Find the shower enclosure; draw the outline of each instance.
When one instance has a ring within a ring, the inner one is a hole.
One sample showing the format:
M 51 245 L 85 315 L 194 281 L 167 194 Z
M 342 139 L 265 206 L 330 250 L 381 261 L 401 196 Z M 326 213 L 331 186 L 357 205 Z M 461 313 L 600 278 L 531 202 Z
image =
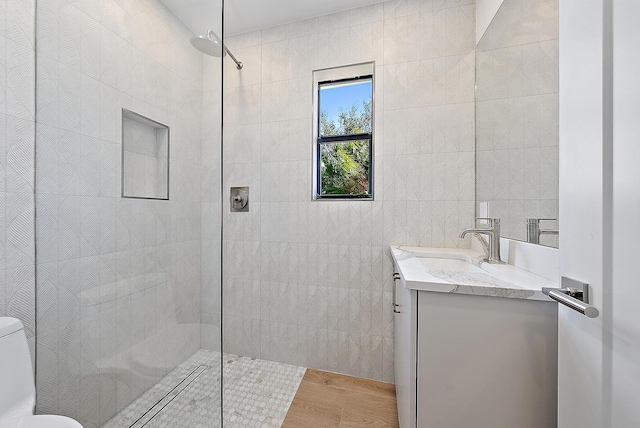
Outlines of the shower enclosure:
M 85 428 L 145 426 L 222 426 L 221 206 L 222 47 L 214 57 L 198 51 L 189 42 L 196 34 L 222 34 L 222 0 L 192 1 L 168 0 L 36 0 L 36 44 L 36 352 L 38 412 L 68 415 L 78 420 Z M 196 7 L 197 13 L 184 14 L 186 9 Z M 184 21 L 186 15 L 197 16 L 198 20 Z
M 69 415 L 87 428 L 226 426 L 281 426 L 307 367 L 393 383 L 392 263 L 388 248 L 393 243 L 458 247 L 459 225 L 473 217 L 474 198 L 456 189 L 474 188 L 464 174 L 448 194 L 442 182 L 406 172 L 449 164 L 447 171 L 466 171 L 474 152 L 461 139 L 473 134 L 473 78 L 472 51 L 473 5 L 425 2 L 424 14 L 398 0 L 367 4 L 343 12 L 325 2 L 312 2 L 321 8 L 299 8 L 300 17 L 284 13 L 275 21 L 264 19 L 273 9 L 271 2 L 226 2 L 219 0 L 16 0 L 1 2 L 7 26 L 0 26 L 0 49 L 5 42 L 6 82 L 21 90 L 0 92 L 0 108 L 13 109 L 25 122 L 6 122 L 7 140 L 15 143 L 6 149 L 5 218 L 5 274 L 7 314 L 23 318 L 36 361 L 37 413 Z M 376 200 L 312 201 L 313 72 L 363 63 L 374 64 L 371 97 L 376 120 L 392 133 L 383 140 L 380 125 L 371 134 L 379 149 L 371 159 Z M 414 18 L 459 15 L 462 46 L 448 46 L 441 31 L 437 38 L 423 37 L 425 50 L 394 49 L 409 42 L 394 21 L 409 13 Z M 460 137 L 435 153 L 419 153 L 415 135 L 394 135 L 413 119 L 443 123 L 450 112 L 457 114 L 451 135 Z M 428 101 L 416 80 L 407 86 L 409 51 L 414 65 L 423 64 L 438 72 L 438 82 L 459 81 L 450 94 L 440 87 Z M 423 178 L 430 187 L 422 194 Z

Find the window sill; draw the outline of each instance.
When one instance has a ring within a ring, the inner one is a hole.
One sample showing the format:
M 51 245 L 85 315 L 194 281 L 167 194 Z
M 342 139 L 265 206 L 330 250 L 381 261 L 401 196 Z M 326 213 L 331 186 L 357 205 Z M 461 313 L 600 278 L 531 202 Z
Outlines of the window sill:
M 321 196 L 317 195 L 311 200 L 316 201 L 374 201 L 374 196 L 361 196 L 363 197 L 355 196 Z

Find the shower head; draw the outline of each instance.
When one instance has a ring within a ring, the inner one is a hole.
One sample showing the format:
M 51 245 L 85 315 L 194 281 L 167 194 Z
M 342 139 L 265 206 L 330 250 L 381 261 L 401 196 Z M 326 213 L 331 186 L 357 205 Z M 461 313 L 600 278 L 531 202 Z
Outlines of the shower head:
M 211 30 L 209 30 L 207 36 L 198 36 L 192 37 L 190 41 L 193 46 L 198 50 L 207 55 L 216 57 L 220 57 L 226 55 L 222 42 L 216 34 Z
M 242 69 L 243 64 L 237 60 L 234 56 L 223 44 L 219 37 L 211 30 L 209 30 L 207 36 L 195 36 L 190 39 L 190 43 L 198 50 L 204 54 L 215 57 L 222 57 L 229 53 L 229 55 L 234 61 L 238 69 Z

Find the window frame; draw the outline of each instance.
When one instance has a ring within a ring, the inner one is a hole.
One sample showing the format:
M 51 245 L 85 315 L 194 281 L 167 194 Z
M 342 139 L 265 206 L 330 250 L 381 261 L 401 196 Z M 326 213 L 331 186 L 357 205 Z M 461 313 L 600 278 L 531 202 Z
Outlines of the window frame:
M 352 200 L 374 201 L 374 137 L 375 115 L 375 65 L 371 62 L 314 71 L 314 120 L 313 169 L 312 173 L 313 177 L 312 199 L 317 201 L 328 200 Z M 371 81 L 371 98 L 372 102 L 371 133 L 344 135 L 337 135 L 322 137 L 320 133 L 320 91 L 324 87 L 359 81 Z M 321 195 L 321 149 L 324 144 L 332 144 L 350 141 L 368 141 L 369 145 L 369 193 L 364 195 L 341 194 L 337 195 Z

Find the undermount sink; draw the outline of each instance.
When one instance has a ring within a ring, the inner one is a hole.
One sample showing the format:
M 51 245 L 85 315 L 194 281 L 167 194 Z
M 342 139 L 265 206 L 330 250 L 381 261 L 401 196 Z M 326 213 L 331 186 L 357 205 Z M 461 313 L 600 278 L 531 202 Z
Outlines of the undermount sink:
M 490 264 L 483 261 L 484 255 L 470 249 L 436 248 L 414 247 L 391 247 L 393 257 L 401 278 L 403 286 L 411 290 L 480 295 L 486 296 L 549 301 L 551 300 L 541 292 L 543 287 L 556 288 L 559 284 L 509 264 Z

